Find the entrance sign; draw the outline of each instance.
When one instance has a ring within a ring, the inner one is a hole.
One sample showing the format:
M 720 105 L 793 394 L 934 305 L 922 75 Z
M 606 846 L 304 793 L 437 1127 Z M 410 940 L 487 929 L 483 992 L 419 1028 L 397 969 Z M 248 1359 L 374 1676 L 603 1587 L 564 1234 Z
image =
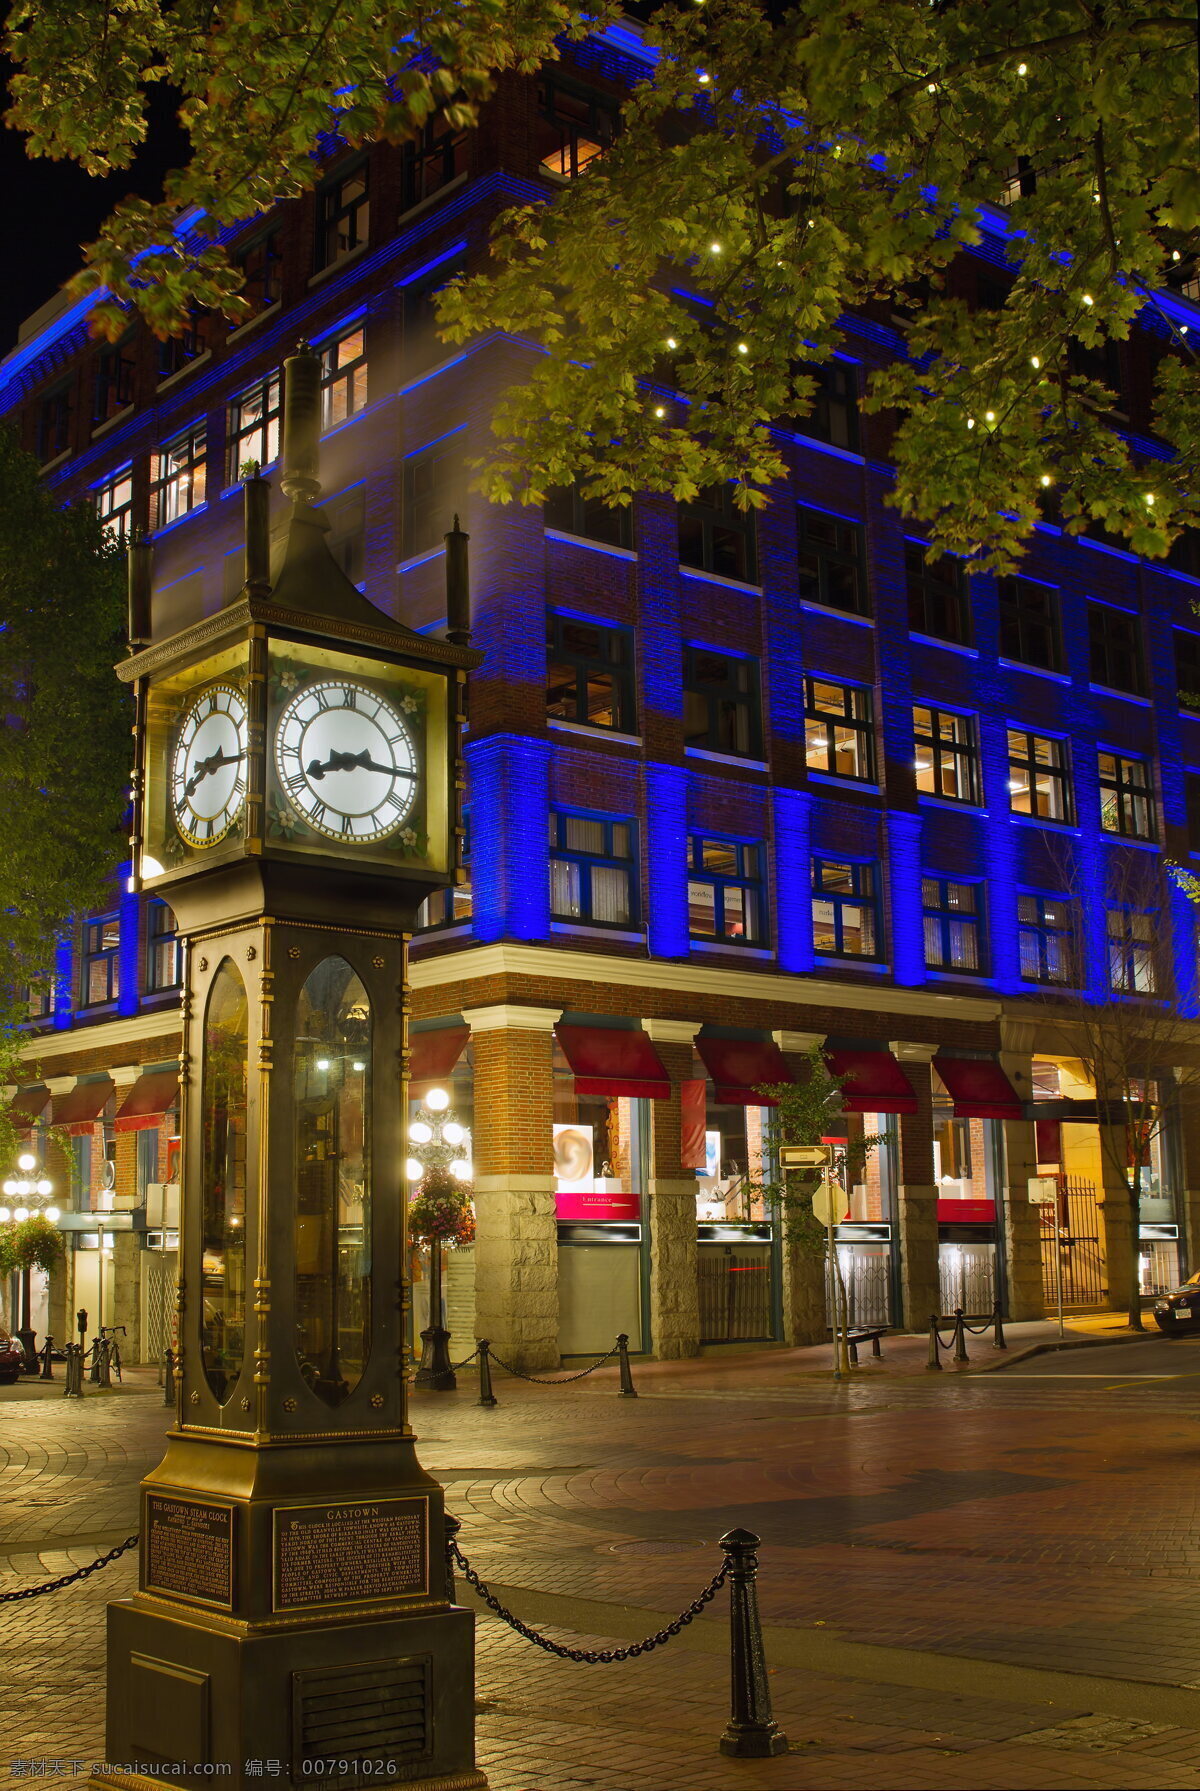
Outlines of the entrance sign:
M 1056 1177 L 1029 1177 L 1027 1183 L 1029 1204 L 1037 1206 L 1054 1206 L 1058 1198 L 1058 1181 Z

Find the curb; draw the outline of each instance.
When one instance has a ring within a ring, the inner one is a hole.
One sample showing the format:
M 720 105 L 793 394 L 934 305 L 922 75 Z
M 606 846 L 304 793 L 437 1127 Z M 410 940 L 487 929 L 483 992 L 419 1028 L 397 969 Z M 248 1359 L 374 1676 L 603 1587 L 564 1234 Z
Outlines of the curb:
M 1122 1336 L 1087 1335 L 1057 1338 L 1025 1345 L 1002 1360 L 990 1362 L 966 1371 L 975 1374 L 1002 1371 L 1039 1355 L 1086 1348 L 1111 1346 L 1118 1344 L 1157 1341 L 1158 1333 L 1148 1331 L 1143 1333 L 1129 1332 Z

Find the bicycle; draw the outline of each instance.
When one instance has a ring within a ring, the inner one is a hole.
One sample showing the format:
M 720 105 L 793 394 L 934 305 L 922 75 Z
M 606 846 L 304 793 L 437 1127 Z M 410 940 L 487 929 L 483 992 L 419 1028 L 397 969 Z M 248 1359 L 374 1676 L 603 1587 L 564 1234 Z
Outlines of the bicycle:
M 100 1328 L 100 1338 L 107 1351 L 110 1370 L 115 1373 L 119 1383 L 123 1381 L 120 1351 L 115 1337 L 118 1331 L 123 1335 L 127 1335 L 127 1328 L 123 1325 L 102 1326 Z

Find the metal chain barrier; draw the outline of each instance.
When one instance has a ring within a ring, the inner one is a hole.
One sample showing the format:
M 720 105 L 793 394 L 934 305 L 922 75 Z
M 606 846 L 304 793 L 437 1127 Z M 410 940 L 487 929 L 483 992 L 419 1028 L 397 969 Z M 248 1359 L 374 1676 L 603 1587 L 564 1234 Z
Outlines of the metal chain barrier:
M 461 1361 L 450 1365 L 450 1372 L 457 1372 L 467 1366 L 477 1358 L 479 1354 L 479 1346 L 477 1345 L 470 1355 Z
M 12 1592 L 0 1593 L 0 1603 L 20 1601 L 39 1596 L 83 1580 L 118 1558 L 136 1545 L 139 1540 L 138 1534 L 130 1537 L 107 1554 L 71 1573 L 54 1580 Z
M 580 1373 L 556 1378 L 529 1375 L 507 1363 L 492 1350 L 490 1358 L 509 1374 L 533 1384 L 552 1386 L 567 1385 L 587 1377 L 618 1353 L 619 1345 L 615 1345 L 608 1352 Z
M 1006 1350 L 1007 1346 L 1004 1336 L 1002 1318 L 998 1300 L 994 1305 L 992 1312 L 977 1325 L 964 1322 L 964 1329 L 972 1335 L 984 1335 L 990 1330 L 994 1332 L 993 1348 Z
M 707 1586 L 677 1618 L 655 1634 L 622 1648 L 592 1651 L 567 1647 L 553 1641 L 519 1619 L 501 1603 L 464 1555 L 455 1538 L 447 1537 L 447 1560 L 457 1564 L 468 1582 L 487 1606 L 510 1627 L 540 1648 L 558 1657 L 586 1664 L 606 1664 L 635 1658 L 664 1644 L 677 1635 L 698 1616 L 728 1578 L 731 1564 L 726 1560 Z

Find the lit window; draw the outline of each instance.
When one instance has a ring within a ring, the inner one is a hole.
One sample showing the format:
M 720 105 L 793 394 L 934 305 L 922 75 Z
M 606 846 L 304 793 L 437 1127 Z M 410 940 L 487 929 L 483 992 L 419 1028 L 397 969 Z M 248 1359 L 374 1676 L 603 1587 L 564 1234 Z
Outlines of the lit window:
M 561 178 L 574 179 L 611 144 L 617 130 L 618 110 L 616 102 L 582 87 L 562 81 L 557 75 L 549 73 L 539 82 L 536 150 L 541 170 Z
M 235 484 L 242 476 L 243 468 L 251 461 L 261 469 L 276 460 L 280 449 L 281 407 L 281 373 L 276 368 L 230 402 L 228 420 L 228 484 Z
M 913 710 L 914 757 L 917 790 L 944 800 L 976 805 L 981 802 L 978 736 L 975 717 L 916 705 Z
M 875 864 L 818 857 L 812 861 L 812 910 L 815 951 L 822 954 L 872 959 L 878 958 L 878 904 L 876 868 Z
M 689 843 L 689 870 L 688 891 L 689 935 L 693 938 L 733 944 L 761 944 L 765 936 L 764 847 L 760 844 L 693 836 Z
M 367 402 L 367 364 L 363 327 L 360 323 L 356 328 L 320 349 L 321 367 L 322 430 L 332 429 L 363 409 Z
M 1069 823 L 1073 820 L 1073 806 L 1069 778 L 1069 751 L 1067 741 L 1009 728 L 1008 733 L 1009 794 L 1010 809 L 1014 812 L 1050 821 Z
M 633 822 L 558 810 L 552 810 L 549 825 L 550 911 L 555 918 L 580 920 L 604 926 L 629 926 L 636 918 L 636 870 Z
M 204 502 L 206 478 L 206 423 L 202 420 L 163 445 L 152 457 L 151 482 L 153 527 L 160 529 L 188 514 Z
M 1147 760 L 1100 752 L 1098 758 L 1102 830 L 1122 836 L 1151 842 L 1156 836 L 1156 812 L 1150 768 Z
M 129 537 L 132 519 L 133 488 L 132 465 L 120 470 L 93 491 L 93 503 L 105 534 L 110 540 L 120 544 L 126 543 Z
M 872 692 L 864 688 L 807 677 L 805 683 L 806 762 L 810 770 L 858 781 L 875 782 L 875 764 Z
M 982 968 L 982 891 L 980 885 L 945 878 L 925 876 L 922 880 L 922 894 L 925 960 L 928 967 L 978 973 Z
M 120 989 L 120 931 L 119 914 L 114 913 L 86 921 L 84 929 L 81 998 L 83 1006 L 90 1007 L 111 1003 L 117 999 Z

